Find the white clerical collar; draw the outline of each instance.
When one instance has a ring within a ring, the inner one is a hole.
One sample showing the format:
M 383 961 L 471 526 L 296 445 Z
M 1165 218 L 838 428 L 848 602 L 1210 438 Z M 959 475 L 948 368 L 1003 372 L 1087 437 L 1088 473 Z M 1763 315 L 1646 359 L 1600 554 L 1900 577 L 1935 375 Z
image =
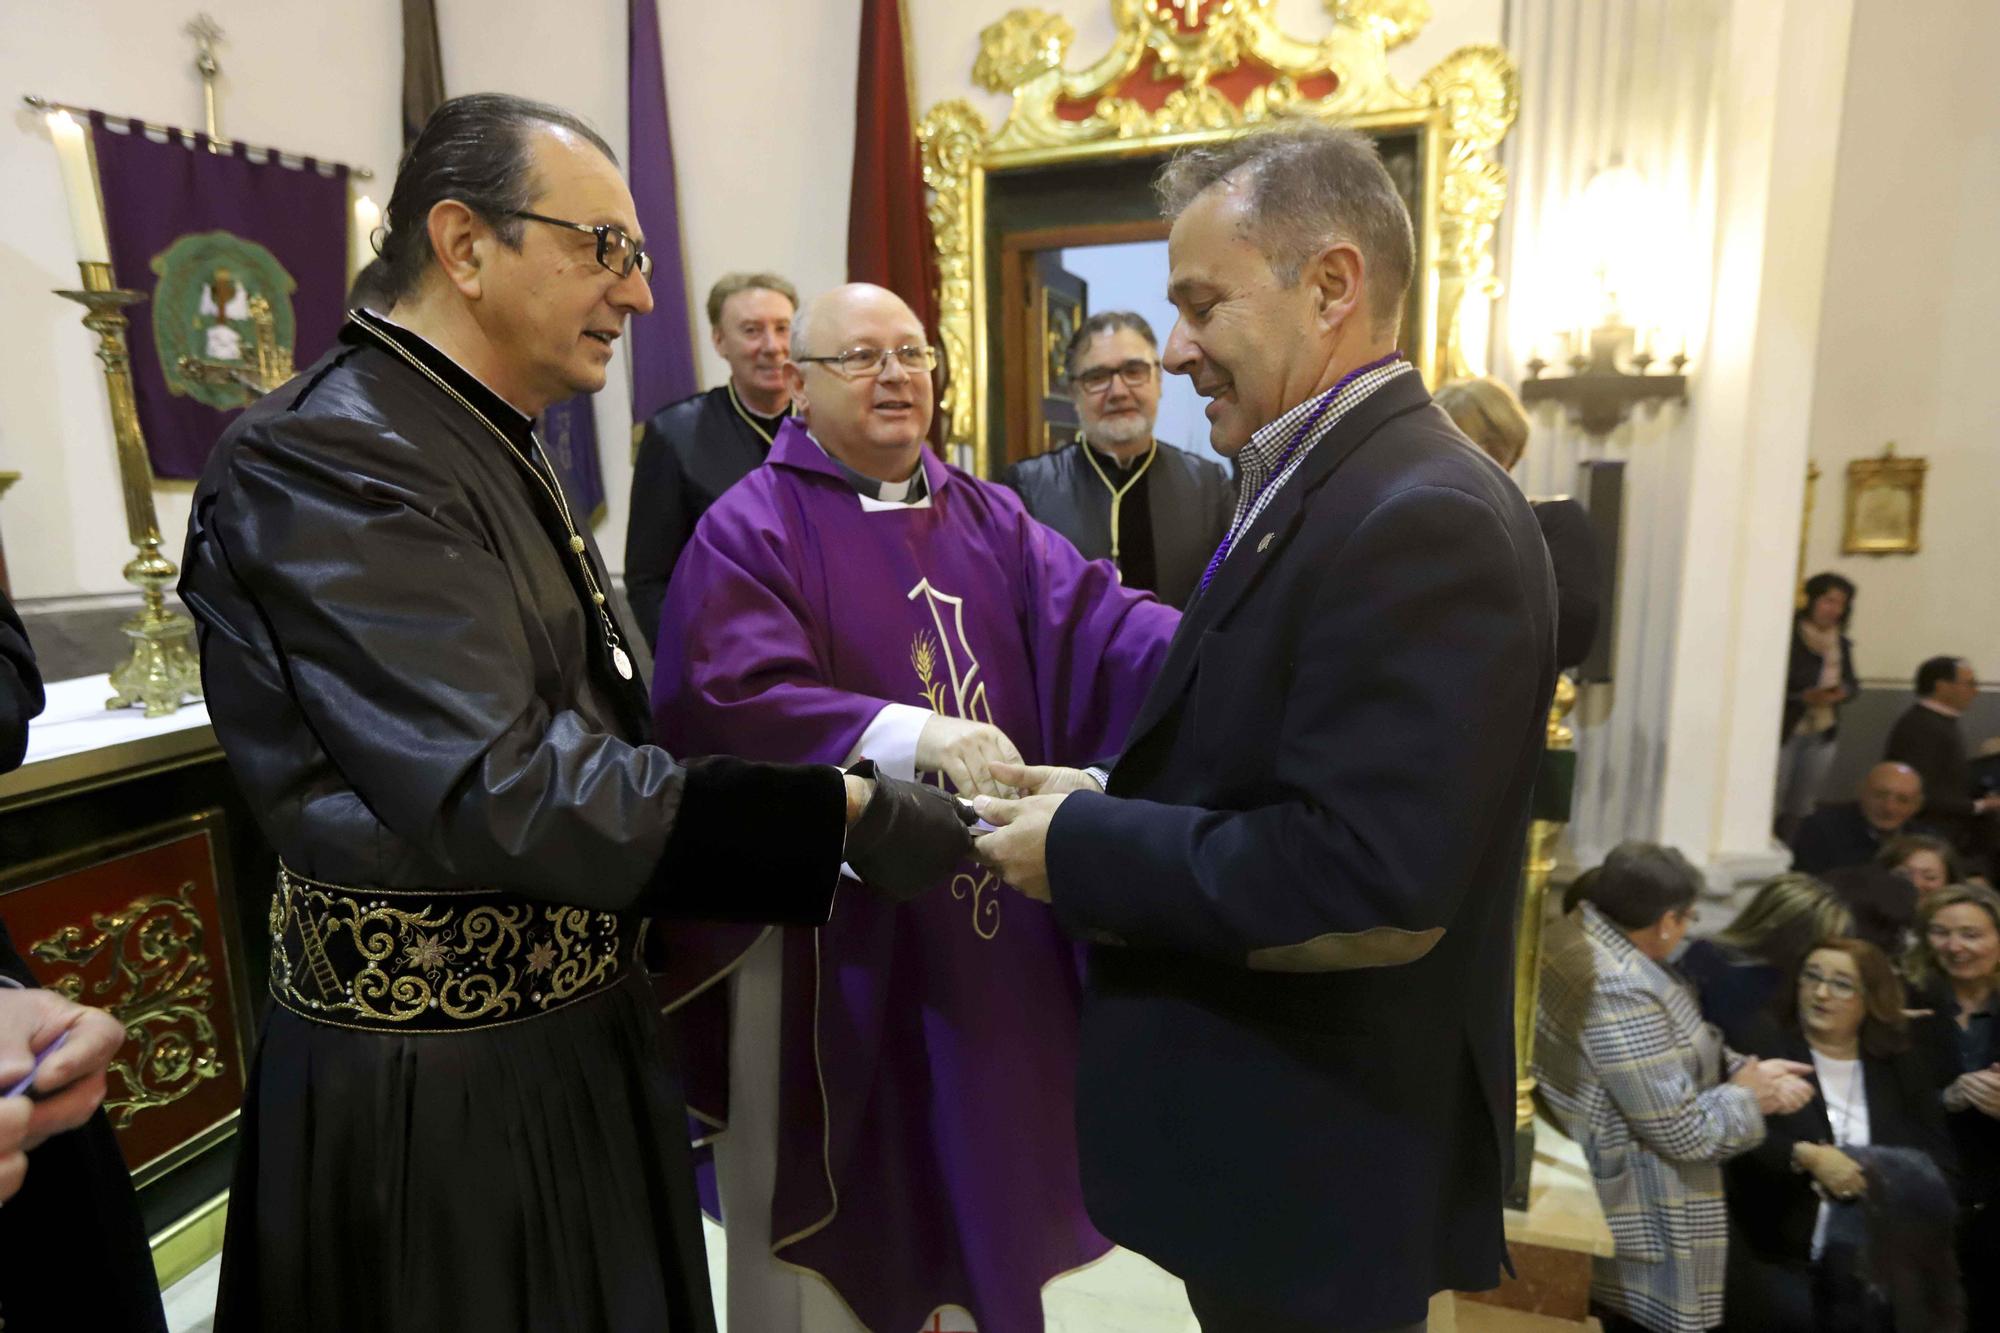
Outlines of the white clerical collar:
M 1951 707 L 1930 697 L 1924 697 L 1916 701 L 1922 706 L 1949 718 L 1956 719 L 1962 717 L 1962 711 Z
M 838 470 L 841 476 L 855 492 L 863 511 L 867 513 L 931 508 L 931 496 L 920 458 L 918 467 L 903 482 L 886 482 L 865 476 L 836 458 L 807 430 L 807 437 Z

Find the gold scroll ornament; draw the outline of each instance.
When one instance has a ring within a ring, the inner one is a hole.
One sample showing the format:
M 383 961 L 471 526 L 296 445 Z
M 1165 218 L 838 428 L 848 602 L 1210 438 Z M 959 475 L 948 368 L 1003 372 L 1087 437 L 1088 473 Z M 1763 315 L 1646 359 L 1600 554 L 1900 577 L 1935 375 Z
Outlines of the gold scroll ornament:
M 31 946 L 32 957 L 68 968 L 50 987 L 73 1001 L 106 1009 L 126 1027 L 129 1039 L 110 1067 L 104 1108 L 115 1128 L 125 1128 L 140 1111 L 173 1103 L 226 1070 L 212 1016 L 213 980 L 203 924 L 193 900 L 196 884 L 185 880 L 174 893 L 138 898 L 116 913 L 92 913 L 89 929 L 69 924 Z M 85 972 L 103 974 L 86 987 Z
M 980 475 L 991 473 L 986 378 L 985 177 L 991 172 L 1102 158 L 1166 153 L 1283 118 L 1319 118 L 1370 128 L 1413 125 L 1434 133 L 1418 248 L 1429 264 L 1415 279 L 1430 312 L 1427 343 L 1411 353 L 1429 383 L 1483 371 L 1467 362 L 1458 318 L 1466 295 L 1496 295 L 1491 240 L 1505 197 L 1505 174 L 1493 154 L 1518 113 L 1518 78 L 1511 58 L 1497 45 L 1462 46 L 1408 88 L 1391 77 L 1385 54 L 1413 37 L 1431 17 L 1429 0 L 1324 0 L 1332 29 L 1313 41 L 1280 31 L 1273 0 L 1110 0 L 1117 36 L 1109 52 L 1077 70 L 1065 67 L 1075 30 L 1063 16 L 1038 9 L 1015 9 L 984 30 L 971 77 L 984 90 L 1012 95 L 1013 104 L 998 131 L 965 99 L 950 99 L 931 108 L 919 127 L 924 178 L 933 195 L 928 211 L 939 263 L 939 321 L 947 378 L 940 400 L 950 443 L 969 447 Z M 1155 111 L 1116 91 L 1150 58 L 1157 79 L 1177 84 Z M 1249 61 L 1273 77 L 1236 101 L 1213 84 Z M 1096 102 L 1082 119 L 1066 119 L 1059 107 Z M 1300 84 L 1323 85 L 1331 75 L 1333 91 L 1309 97 Z

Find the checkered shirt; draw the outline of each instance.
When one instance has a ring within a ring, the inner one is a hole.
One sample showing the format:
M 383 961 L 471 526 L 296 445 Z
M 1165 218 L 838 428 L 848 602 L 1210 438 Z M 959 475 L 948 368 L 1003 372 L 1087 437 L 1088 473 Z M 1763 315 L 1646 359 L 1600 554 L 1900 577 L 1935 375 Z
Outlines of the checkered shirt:
M 1335 397 L 1307 435 L 1287 457 L 1285 450 L 1295 432 L 1321 405 L 1322 395 L 1312 396 L 1255 432 L 1235 460 L 1239 470 L 1237 505 L 1224 544 L 1233 552 L 1235 541 L 1250 528 L 1319 441 L 1327 436 L 1341 419 L 1374 392 L 1401 375 L 1415 373 L 1415 367 L 1400 357 L 1382 362 L 1328 391 Z

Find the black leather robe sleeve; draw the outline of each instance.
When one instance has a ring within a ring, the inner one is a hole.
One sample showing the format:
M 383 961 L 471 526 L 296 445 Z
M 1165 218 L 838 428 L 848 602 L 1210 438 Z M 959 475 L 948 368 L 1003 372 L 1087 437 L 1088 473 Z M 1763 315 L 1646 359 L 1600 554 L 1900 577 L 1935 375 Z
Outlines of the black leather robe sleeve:
M 623 739 L 603 717 L 575 625 L 581 609 L 557 553 L 519 491 L 451 472 L 452 459 L 486 461 L 453 439 L 417 442 L 373 422 L 323 414 L 309 421 L 278 413 L 235 435 L 197 497 L 183 594 L 204 624 L 204 665 L 212 716 L 240 780 L 284 855 L 312 857 L 330 827 L 315 805 L 360 802 L 337 831 L 341 839 L 384 843 L 379 864 L 442 869 L 446 884 L 481 886 L 605 910 L 810 922 L 824 920 L 837 879 L 845 821 L 844 783 L 832 767 L 751 764 L 719 758 L 682 767 L 664 749 Z
M 10 772 L 20 766 L 25 755 L 30 720 L 42 712 L 45 705 L 43 682 L 34 654 L 17 613 L 5 593 L 0 593 L 0 773 Z

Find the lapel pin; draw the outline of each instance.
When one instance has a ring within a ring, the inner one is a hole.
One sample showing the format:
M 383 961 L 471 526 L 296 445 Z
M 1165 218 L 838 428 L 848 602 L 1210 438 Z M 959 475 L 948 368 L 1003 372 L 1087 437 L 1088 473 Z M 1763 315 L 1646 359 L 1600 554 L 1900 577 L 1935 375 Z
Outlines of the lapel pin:
M 1259 554 L 1263 553 L 1271 544 L 1276 533 L 1272 533 L 1266 533 L 1256 548 L 1256 552 Z

